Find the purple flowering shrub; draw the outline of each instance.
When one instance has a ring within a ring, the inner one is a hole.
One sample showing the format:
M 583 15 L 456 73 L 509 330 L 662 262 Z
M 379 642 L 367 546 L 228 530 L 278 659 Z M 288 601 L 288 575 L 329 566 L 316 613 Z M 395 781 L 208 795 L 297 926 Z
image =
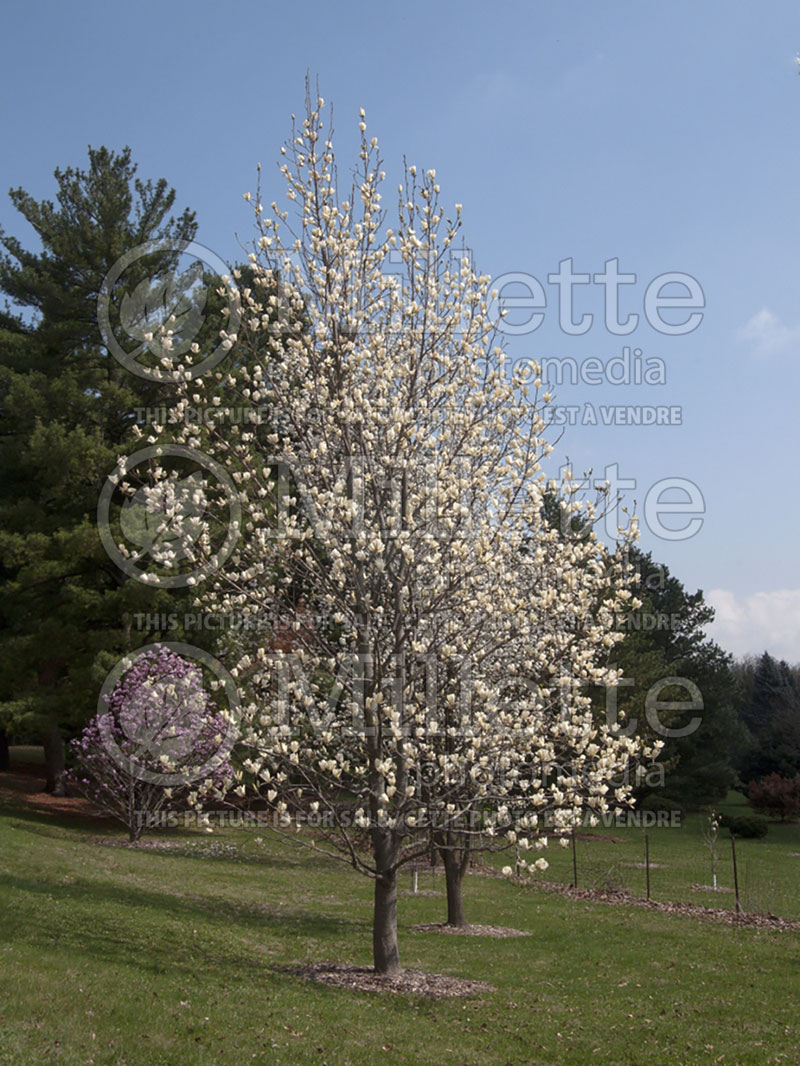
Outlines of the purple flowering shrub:
M 232 723 L 217 708 L 204 686 L 201 667 L 163 646 L 156 643 L 138 656 L 104 699 L 108 710 L 95 716 L 71 745 L 74 762 L 69 781 L 96 805 L 128 826 L 131 840 L 137 840 L 148 823 L 157 813 L 202 809 L 203 802 L 226 793 L 233 773 L 229 754 L 232 743 Z

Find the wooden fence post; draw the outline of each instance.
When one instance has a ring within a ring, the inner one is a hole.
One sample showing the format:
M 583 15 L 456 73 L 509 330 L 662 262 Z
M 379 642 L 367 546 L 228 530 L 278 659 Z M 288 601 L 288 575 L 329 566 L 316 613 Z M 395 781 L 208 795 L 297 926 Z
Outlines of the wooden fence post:
M 644 832 L 645 848 L 645 858 L 646 880 L 646 899 L 650 901 L 650 870 L 649 847 L 649 838 L 646 828 Z
M 572 848 L 573 870 L 573 881 L 572 888 L 578 888 L 577 860 L 576 847 L 576 831 L 574 827 L 572 829 Z

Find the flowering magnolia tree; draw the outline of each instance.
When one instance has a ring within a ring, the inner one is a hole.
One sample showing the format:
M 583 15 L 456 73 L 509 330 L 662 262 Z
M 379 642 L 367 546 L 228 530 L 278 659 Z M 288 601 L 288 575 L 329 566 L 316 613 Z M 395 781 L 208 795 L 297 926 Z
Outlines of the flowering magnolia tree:
M 232 728 L 228 719 L 217 711 L 204 685 L 200 667 L 157 643 L 137 657 L 104 698 L 107 710 L 96 715 L 72 743 L 74 766 L 70 776 L 71 782 L 103 810 L 127 825 L 131 841 L 138 839 L 148 822 L 161 811 L 201 810 L 204 799 L 225 794 L 233 773 L 225 744 Z
M 331 136 L 321 99 L 312 99 L 282 153 L 289 210 L 254 202 L 259 233 L 238 344 L 248 352 L 229 373 L 185 384 L 177 413 L 185 443 L 200 440 L 231 473 L 243 504 L 242 536 L 226 565 L 197 590 L 206 610 L 280 617 L 281 639 L 243 646 L 236 670 L 247 704 L 242 739 L 250 749 L 240 786 L 259 781 L 280 817 L 300 808 L 318 821 L 329 850 L 375 881 L 373 950 L 376 971 L 390 975 L 400 969 L 396 927 L 397 872 L 434 845 L 462 860 L 473 839 L 526 848 L 544 844 L 539 818 L 546 813 L 564 830 L 588 808 L 599 812 L 624 799 L 608 783 L 627 767 L 636 743 L 595 722 L 584 686 L 616 680 L 605 664 L 616 638 L 614 619 L 630 599 L 621 551 L 610 555 L 591 529 L 597 506 L 547 479 L 541 463 L 552 450 L 545 440 L 538 379 L 530 389 L 509 377 L 491 313 L 489 282 L 456 247 L 461 209 L 445 212 L 434 172 L 408 167 L 397 191 L 397 216 L 390 227 L 381 202 L 385 173 L 361 112 L 359 160 L 350 190 L 339 193 Z M 189 413 L 222 384 L 268 412 L 269 434 L 235 426 L 206 436 Z M 569 535 L 547 518 L 545 496 L 560 497 Z M 265 330 L 273 335 L 272 359 L 252 359 Z M 619 531 L 622 546 L 635 534 Z

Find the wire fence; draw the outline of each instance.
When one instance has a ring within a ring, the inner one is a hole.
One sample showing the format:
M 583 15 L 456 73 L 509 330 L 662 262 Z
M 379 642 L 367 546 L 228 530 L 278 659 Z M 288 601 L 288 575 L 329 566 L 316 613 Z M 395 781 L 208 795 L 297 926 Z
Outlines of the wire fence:
M 794 851 L 778 844 L 718 835 L 715 857 L 698 833 L 679 840 L 665 830 L 618 837 L 576 833 L 565 850 L 550 847 L 545 854 L 550 865 L 540 879 L 558 884 L 609 893 L 621 893 L 662 902 L 679 902 L 754 914 L 758 913 L 794 920 L 800 919 L 800 849 Z
M 616 894 L 663 903 L 692 904 L 707 908 L 800 921 L 800 842 L 793 844 L 797 830 L 776 841 L 732 838 L 723 830 L 717 838 L 714 858 L 698 824 L 675 830 L 660 830 L 619 835 L 578 831 L 565 848 L 552 844 L 541 854 L 548 860 L 548 870 L 530 875 L 536 881 L 608 894 Z M 441 861 L 424 859 L 403 870 L 400 881 L 401 892 L 436 896 L 444 892 L 444 871 Z M 475 854 L 472 871 L 500 873 L 501 866 L 513 866 L 521 856 L 512 849 L 499 855 Z

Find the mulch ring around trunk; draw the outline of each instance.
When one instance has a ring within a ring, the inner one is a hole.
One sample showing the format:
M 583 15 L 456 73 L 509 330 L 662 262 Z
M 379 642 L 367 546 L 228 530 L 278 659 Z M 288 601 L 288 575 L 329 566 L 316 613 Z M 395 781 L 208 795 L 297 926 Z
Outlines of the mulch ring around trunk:
M 495 991 L 488 983 L 409 969 L 391 977 L 377 974 L 373 968 L 335 964 L 317 963 L 298 966 L 273 966 L 275 971 L 301 977 L 315 982 L 356 991 L 363 991 L 418 995 L 430 998 L 464 998 Z
M 470 924 L 463 926 L 455 926 L 444 923 L 425 923 L 414 925 L 409 927 L 411 931 L 434 932 L 456 935 L 477 936 L 496 938 L 526 937 L 532 935 L 530 931 L 525 931 L 512 928 L 479 924 Z

